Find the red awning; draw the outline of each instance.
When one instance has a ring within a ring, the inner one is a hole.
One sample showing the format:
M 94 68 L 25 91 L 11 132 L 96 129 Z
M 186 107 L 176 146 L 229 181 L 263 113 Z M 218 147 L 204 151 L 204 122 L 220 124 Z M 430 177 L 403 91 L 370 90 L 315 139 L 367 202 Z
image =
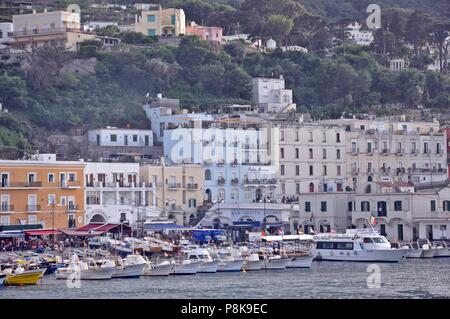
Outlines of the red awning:
M 87 237 L 98 236 L 102 234 L 104 232 L 90 231 L 79 231 L 72 229 L 60 229 L 60 232 L 68 236 L 74 236 Z
M 119 227 L 123 227 L 123 230 L 131 229 L 130 225 L 125 225 L 110 223 L 103 224 L 99 223 L 91 223 L 77 229 L 76 231 L 95 231 L 105 233 L 103 232 L 108 232 L 113 229 Z
M 60 234 L 61 232 L 57 230 L 53 230 L 49 229 L 51 230 L 33 230 L 25 231 L 24 233 L 29 236 L 36 236 L 47 235 Z

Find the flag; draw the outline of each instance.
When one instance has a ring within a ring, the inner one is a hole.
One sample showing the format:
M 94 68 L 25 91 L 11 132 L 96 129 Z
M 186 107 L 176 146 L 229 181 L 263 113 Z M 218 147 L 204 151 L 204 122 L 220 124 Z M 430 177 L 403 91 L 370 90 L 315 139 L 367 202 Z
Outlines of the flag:
M 265 237 L 266 235 L 264 228 L 262 231 L 262 237 Z
M 373 225 L 377 224 L 376 223 L 376 221 L 375 217 L 372 216 L 370 219 L 370 223 Z

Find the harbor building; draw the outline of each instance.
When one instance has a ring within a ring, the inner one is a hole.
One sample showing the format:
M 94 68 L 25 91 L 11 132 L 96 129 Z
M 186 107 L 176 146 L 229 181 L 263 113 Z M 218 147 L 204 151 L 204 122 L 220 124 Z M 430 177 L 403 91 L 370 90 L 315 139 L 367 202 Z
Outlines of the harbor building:
M 175 220 L 177 224 L 184 225 L 192 224 L 197 218 L 198 207 L 202 205 L 203 199 L 203 194 L 204 176 L 202 166 L 194 164 L 176 164 L 166 163 L 165 158 L 159 160 L 152 163 L 142 163 L 139 169 L 140 180 L 145 183 L 146 187 L 144 203 L 147 207 L 151 207 L 160 211 L 161 218 Z
M 169 8 L 163 9 L 160 5 L 156 5 L 146 10 L 142 10 L 139 16 L 135 15 L 135 23 L 134 30 L 147 36 L 177 36 L 184 35 L 186 31 L 186 27 L 185 14 L 183 9 Z
M 145 198 L 148 187 L 145 183 L 140 181 L 139 168 L 139 163 L 116 163 L 94 162 L 87 162 L 85 169 L 85 187 L 86 223 L 126 223 L 132 226 L 136 226 L 136 223 L 145 221 L 148 218 L 159 217 L 159 210 L 155 207 L 146 205 Z
M 56 161 L 56 154 L 39 154 L 32 157 L 28 160 L 0 160 L 0 170 L 1 182 L 0 195 L 1 199 L 0 212 L 0 225 L 8 225 L 41 224 L 43 229 L 76 228 L 85 224 L 84 187 L 84 171 L 85 163 L 81 161 Z
M 293 97 L 292 90 L 285 88 L 285 81 L 282 75 L 280 78 L 252 78 L 252 103 L 258 107 L 260 113 L 278 113 L 287 112 L 291 110 L 295 112 L 296 108 L 296 104 L 293 101 Z
M 329 192 L 344 192 L 347 186 L 346 181 L 347 172 L 346 161 L 346 144 L 345 136 L 346 132 L 342 126 L 326 125 L 299 123 L 290 124 L 287 121 L 286 124 L 278 124 L 279 130 L 279 167 L 276 177 L 278 181 L 277 195 L 277 199 L 297 197 L 302 193 Z
M 279 167 L 278 162 L 278 128 L 269 126 L 262 127 L 258 125 L 243 128 L 242 124 L 233 127 L 221 124 L 227 123 L 226 118 L 223 123 L 219 120 L 206 128 L 179 128 L 171 130 L 165 130 L 164 139 L 164 150 L 165 158 L 175 163 L 192 163 L 201 165 L 204 178 L 204 202 L 209 205 L 220 201 L 233 203 L 271 201 L 275 200 L 275 189 L 277 184 L 276 175 Z

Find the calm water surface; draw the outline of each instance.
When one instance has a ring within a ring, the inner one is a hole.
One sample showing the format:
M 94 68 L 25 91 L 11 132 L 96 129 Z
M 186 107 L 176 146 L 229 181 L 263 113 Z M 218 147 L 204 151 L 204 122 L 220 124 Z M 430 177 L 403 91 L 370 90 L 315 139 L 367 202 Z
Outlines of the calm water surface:
M 381 288 L 367 289 L 367 277 L 371 274 L 367 272 L 368 263 L 329 262 L 314 262 L 312 269 L 290 269 L 279 271 L 267 271 L 232 273 L 200 274 L 189 276 L 171 276 L 162 278 L 154 277 L 143 277 L 139 279 L 116 279 L 104 281 L 81 281 L 81 288 L 67 288 L 65 280 L 55 280 L 53 275 L 45 276 L 41 284 L 37 286 L 21 287 L 8 287 L 0 288 L 0 298 L 50 298 L 54 299 L 63 298 L 200 298 L 361 298 L 450 298 L 450 258 L 443 259 L 431 259 L 407 260 L 394 264 L 380 263 L 381 271 Z

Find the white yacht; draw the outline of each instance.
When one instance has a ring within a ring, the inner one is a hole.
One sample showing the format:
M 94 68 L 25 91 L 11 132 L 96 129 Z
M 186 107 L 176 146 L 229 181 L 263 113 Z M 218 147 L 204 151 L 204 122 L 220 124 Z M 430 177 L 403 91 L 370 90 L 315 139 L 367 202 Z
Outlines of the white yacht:
M 436 248 L 437 250 L 435 255 L 434 256 L 434 257 L 441 258 L 446 257 L 450 257 L 450 250 L 448 246 L 446 241 L 442 240 L 440 241 L 434 241 L 433 244 Z
M 291 261 L 288 264 L 286 268 L 310 268 L 312 267 L 312 263 L 315 258 L 315 257 L 312 253 L 308 252 L 303 254 L 299 253 L 288 254 L 289 257 L 291 257 Z
M 122 259 L 118 259 L 116 262 L 116 268 L 111 278 L 138 278 L 142 274 L 144 267 L 146 263 L 142 256 L 137 254 L 129 254 L 126 258 Z
M 377 262 L 398 262 L 406 256 L 407 251 L 403 249 L 397 249 L 391 248 L 391 245 L 387 239 L 372 228 L 365 228 L 363 229 L 348 229 L 345 234 L 339 234 L 327 233 L 315 235 L 314 238 L 316 244 L 313 252 L 317 260 L 342 261 Z
M 404 243 L 406 244 L 401 244 L 400 249 L 406 250 L 406 252 L 407 252 L 405 257 L 408 258 L 421 258 L 423 253 L 423 250 L 420 248 L 415 247 L 413 244 L 409 243 Z
M 217 256 L 219 263 L 217 271 L 220 272 L 239 272 L 244 264 L 244 261 L 237 251 L 232 247 L 228 246 L 228 247 L 220 247 L 217 253 Z
M 152 262 L 145 258 L 146 263 L 142 272 L 143 277 L 144 276 L 169 276 L 172 272 L 174 267 L 172 263 L 166 260 L 161 262 Z
M 433 258 L 435 255 L 437 251 L 437 248 L 431 244 L 431 242 L 427 239 L 418 239 L 417 241 L 417 245 L 423 252 L 421 258 Z
M 172 262 L 173 266 L 173 271 L 172 269 L 171 275 L 195 275 L 198 271 L 200 267 L 200 263 L 198 262 L 193 262 L 190 260 L 182 260 L 178 261 L 174 261 Z
M 212 258 L 209 252 L 206 248 L 194 247 L 190 247 L 192 248 L 187 251 L 187 258 L 192 262 L 196 262 L 200 263 L 199 270 L 198 268 L 198 273 L 216 273 L 219 265 L 219 261 Z
M 282 270 L 286 268 L 291 261 L 293 259 L 283 255 L 270 255 L 264 254 L 264 269 L 269 270 Z
M 73 255 L 69 263 L 68 267 L 60 268 L 56 269 L 56 279 L 78 278 L 81 280 L 102 280 L 111 279 L 116 267 L 113 261 L 108 261 L 106 260 L 99 263 L 92 263 L 88 264 L 87 262 L 79 260 L 77 255 Z

